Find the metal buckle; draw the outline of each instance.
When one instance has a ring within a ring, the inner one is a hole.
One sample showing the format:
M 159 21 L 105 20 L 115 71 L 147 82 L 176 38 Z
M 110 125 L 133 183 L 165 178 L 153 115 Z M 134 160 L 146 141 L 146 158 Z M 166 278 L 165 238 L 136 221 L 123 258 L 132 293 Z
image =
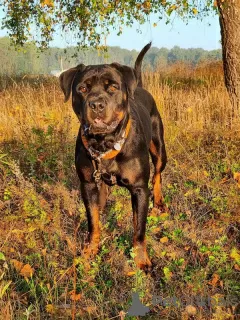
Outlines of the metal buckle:
M 101 179 L 101 172 L 99 170 L 95 170 L 93 173 L 93 176 L 96 182 L 99 182 Z

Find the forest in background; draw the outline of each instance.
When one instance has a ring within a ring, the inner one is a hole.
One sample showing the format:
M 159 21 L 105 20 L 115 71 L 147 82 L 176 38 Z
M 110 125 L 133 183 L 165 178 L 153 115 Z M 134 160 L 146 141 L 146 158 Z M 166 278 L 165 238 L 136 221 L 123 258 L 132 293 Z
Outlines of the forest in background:
M 0 40 L 0 75 L 40 74 L 50 74 L 52 71 L 57 70 L 66 69 L 80 63 L 89 64 L 98 64 L 116 62 L 114 61 L 127 65 L 133 65 L 139 52 L 139 51 L 123 49 L 119 47 L 109 47 L 107 52 L 101 52 L 95 49 L 91 48 L 80 51 L 75 47 L 70 47 L 66 49 L 52 47 L 43 52 L 39 51 L 36 46 L 32 43 L 27 44 L 24 48 L 16 50 L 15 48 L 10 45 L 10 41 L 8 37 L 2 37 Z M 144 60 L 144 66 L 154 70 L 157 68 L 163 68 L 179 61 L 194 66 L 203 61 L 212 61 L 221 60 L 222 56 L 221 49 L 208 51 L 201 48 L 193 48 L 185 49 L 175 46 L 171 49 L 152 47 L 145 57 Z

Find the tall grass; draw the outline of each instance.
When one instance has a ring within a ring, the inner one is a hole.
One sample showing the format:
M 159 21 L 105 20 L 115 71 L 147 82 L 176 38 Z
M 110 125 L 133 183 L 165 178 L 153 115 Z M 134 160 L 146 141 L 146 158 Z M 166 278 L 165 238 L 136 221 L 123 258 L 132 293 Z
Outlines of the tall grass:
M 205 63 L 194 68 L 185 64 L 175 64 L 164 69 L 151 72 L 144 72 L 144 78 L 145 86 L 153 95 L 156 101 L 166 125 L 173 123 L 180 127 L 191 131 L 198 130 L 202 131 L 208 129 L 228 127 L 231 124 L 237 125 L 238 119 L 232 118 L 230 102 L 224 85 L 222 67 L 221 62 L 209 64 Z M 30 78 L 26 77 L 17 79 L 8 78 L 6 79 L 0 79 L 0 88 L 3 90 L 0 97 L 1 109 L 0 126 L 1 140 L 7 140 L 15 138 L 22 139 L 26 138 L 27 130 L 33 126 L 38 126 L 44 128 L 50 123 L 56 126 L 64 126 L 66 119 L 70 119 L 71 124 L 70 133 L 76 136 L 78 123 L 73 114 L 70 103 L 63 104 L 63 96 L 56 79 L 49 77 Z

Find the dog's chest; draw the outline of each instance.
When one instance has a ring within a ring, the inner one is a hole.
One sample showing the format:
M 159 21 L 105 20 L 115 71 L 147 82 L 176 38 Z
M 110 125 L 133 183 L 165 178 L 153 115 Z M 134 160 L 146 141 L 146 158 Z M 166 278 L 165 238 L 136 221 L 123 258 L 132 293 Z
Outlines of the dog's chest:
M 96 164 L 96 167 L 97 171 L 96 175 L 108 185 L 111 185 L 109 186 L 116 184 L 118 179 L 117 178 L 119 175 L 119 168 L 118 164 L 115 160 L 107 161 L 102 160 Z
M 139 174 L 141 170 L 141 166 L 140 162 L 138 158 L 132 158 L 132 159 L 126 162 L 122 161 L 111 160 L 105 161 L 104 160 L 100 163 L 99 170 L 101 178 L 106 184 L 110 186 L 116 184 L 127 187 L 128 186 L 134 184 L 136 180 L 136 178 Z
M 119 166 L 116 160 L 101 160 L 101 166 L 103 171 L 108 173 L 111 174 L 116 174 L 114 175 L 118 174 L 119 168 Z

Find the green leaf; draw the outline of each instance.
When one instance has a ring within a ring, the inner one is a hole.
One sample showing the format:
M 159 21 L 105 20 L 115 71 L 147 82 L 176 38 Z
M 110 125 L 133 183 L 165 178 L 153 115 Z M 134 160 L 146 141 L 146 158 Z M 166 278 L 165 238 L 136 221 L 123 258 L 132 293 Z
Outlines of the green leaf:
M 13 281 L 8 281 L 4 286 L 0 288 L 0 299 L 2 299 L 6 291 L 12 282 Z
M 0 260 L 6 261 L 4 260 L 6 260 L 5 256 L 1 251 L 0 254 Z

